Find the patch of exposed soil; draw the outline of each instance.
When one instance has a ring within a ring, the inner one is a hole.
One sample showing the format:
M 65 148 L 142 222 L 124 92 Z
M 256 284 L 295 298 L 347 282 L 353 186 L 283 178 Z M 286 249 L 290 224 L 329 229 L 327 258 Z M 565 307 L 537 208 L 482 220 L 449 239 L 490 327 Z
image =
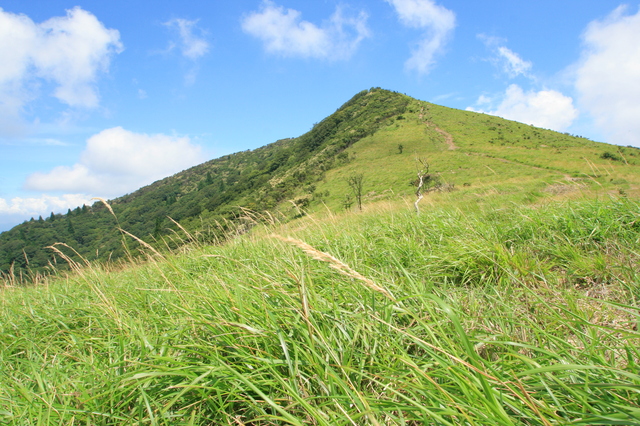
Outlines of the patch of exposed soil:
M 424 120 L 425 125 L 428 127 L 433 127 L 435 131 L 442 135 L 445 139 L 445 142 L 448 147 L 448 150 L 456 150 L 458 147 L 455 145 L 453 136 L 449 133 L 442 129 L 441 129 L 434 124 L 424 119 L 424 107 L 422 107 L 419 115 L 419 119 Z

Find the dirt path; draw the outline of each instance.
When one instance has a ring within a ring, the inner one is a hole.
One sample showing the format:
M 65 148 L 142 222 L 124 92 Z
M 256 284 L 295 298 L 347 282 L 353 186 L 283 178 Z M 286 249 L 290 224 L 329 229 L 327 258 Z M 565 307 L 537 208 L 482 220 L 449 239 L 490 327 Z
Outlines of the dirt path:
M 563 176 L 566 180 L 571 181 L 575 180 L 570 176 L 562 171 L 550 169 L 546 169 L 536 166 L 509 160 L 503 158 L 481 153 L 466 152 L 467 155 L 472 155 L 481 156 L 494 159 L 494 160 L 502 162 L 531 168 L 543 171 L 555 172 Z M 424 118 L 424 107 L 421 107 L 419 118 L 424 121 L 424 124 L 428 127 L 432 128 L 444 137 L 449 150 L 455 150 L 459 148 L 456 146 L 452 135 Z
M 429 121 L 424 119 L 424 107 L 421 107 L 421 112 L 420 110 L 419 118 L 424 121 L 425 125 L 428 127 L 433 127 L 435 131 L 442 135 L 445 139 L 445 142 L 448 147 L 448 150 L 456 150 L 458 147 L 455 145 L 453 136 L 449 133 L 442 129 L 438 127 L 433 123 L 429 122 Z
M 445 142 L 447 145 L 449 150 L 456 150 L 458 147 L 455 145 L 453 136 L 449 133 L 435 126 L 433 128 L 445 138 Z

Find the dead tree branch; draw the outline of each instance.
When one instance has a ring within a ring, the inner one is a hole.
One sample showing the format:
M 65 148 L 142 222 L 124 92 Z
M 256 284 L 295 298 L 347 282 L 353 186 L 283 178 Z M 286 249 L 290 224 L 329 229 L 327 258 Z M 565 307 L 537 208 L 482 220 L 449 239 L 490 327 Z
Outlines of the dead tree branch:
M 416 195 L 417 199 L 414 204 L 415 209 L 417 214 L 421 213 L 420 212 L 418 203 L 423 199 L 424 196 L 422 192 L 425 181 L 425 177 L 430 176 L 428 172 L 429 172 L 430 165 L 424 159 L 416 158 L 417 166 L 417 173 L 418 179 L 417 184 Z
M 417 187 L 416 192 L 416 196 L 417 198 L 414 204 L 414 206 L 418 215 L 420 212 L 419 205 L 420 201 L 424 198 L 424 194 L 430 192 L 443 189 L 443 186 L 440 175 L 429 173 L 430 169 L 430 164 L 425 159 L 416 157 L 417 180 L 415 180 L 413 184 Z M 447 187 L 453 188 L 453 185 L 447 185 Z

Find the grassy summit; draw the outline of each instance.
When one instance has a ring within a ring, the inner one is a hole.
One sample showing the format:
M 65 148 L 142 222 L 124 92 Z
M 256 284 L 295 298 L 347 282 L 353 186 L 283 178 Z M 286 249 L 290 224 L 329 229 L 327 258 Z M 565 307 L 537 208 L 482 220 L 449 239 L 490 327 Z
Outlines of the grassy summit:
M 110 202 L 117 219 L 100 202 L 58 215 L 28 221 L 0 235 L 0 272 L 26 276 L 64 268 L 66 263 L 49 247 L 56 243 L 67 244 L 56 247 L 75 261 L 114 260 L 135 256 L 142 244 L 126 236 L 127 244 L 123 246 L 121 228 L 160 250 L 177 247 L 182 242 L 174 237 L 183 227 L 203 242 L 218 242 L 242 215 L 242 207 L 261 213 L 269 212 L 285 219 L 325 209 L 337 211 L 354 204 L 347 180 L 352 175 L 363 174 L 364 204 L 377 200 L 411 197 L 415 188 L 417 158 L 429 161 L 431 173 L 439 178 L 444 188 L 457 190 L 457 198 L 471 202 L 490 193 L 511 193 L 518 201 L 531 202 L 556 194 L 577 193 L 591 190 L 632 195 L 638 194 L 640 150 L 609 145 L 472 112 L 455 110 L 416 100 L 404 95 L 379 89 L 359 93 L 301 137 L 281 140 L 253 151 L 246 151 L 209 161 Z

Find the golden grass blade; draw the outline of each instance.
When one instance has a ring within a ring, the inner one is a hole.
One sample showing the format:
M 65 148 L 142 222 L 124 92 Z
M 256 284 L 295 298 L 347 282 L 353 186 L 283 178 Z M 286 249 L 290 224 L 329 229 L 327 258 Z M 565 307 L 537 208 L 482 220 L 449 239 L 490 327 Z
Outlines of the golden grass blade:
M 329 264 L 329 266 L 346 276 L 356 279 L 362 282 L 371 289 L 384 295 L 391 300 L 395 301 L 395 299 L 388 290 L 378 285 L 370 279 L 365 277 L 340 260 L 329 254 L 316 249 L 310 245 L 300 240 L 294 238 L 281 236 L 276 234 L 272 234 L 272 237 L 280 240 L 286 243 L 296 246 L 301 249 L 312 258 Z
M 179 229 L 183 231 L 189 240 L 194 241 L 195 241 L 195 239 L 193 235 L 189 233 L 186 229 L 175 220 L 169 216 L 167 216 L 168 219 L 176 225 Z
M 146 248 L 150 250 L 155 254 L 162 259 L 166 259 L 165 256 L 164 256 L 153 247 L 149 244 L 143 240 L 125 230 L 121 228 L 118 228 L 120 232 L 121 232 L 129 236 L 135 240 Z
M 99 197 L 93 197 L 92 200 L 98 200 L 102 202 L 114 217 L 117 221 L 117 217 L 114 212 L 108 201 L 103 198 Z

